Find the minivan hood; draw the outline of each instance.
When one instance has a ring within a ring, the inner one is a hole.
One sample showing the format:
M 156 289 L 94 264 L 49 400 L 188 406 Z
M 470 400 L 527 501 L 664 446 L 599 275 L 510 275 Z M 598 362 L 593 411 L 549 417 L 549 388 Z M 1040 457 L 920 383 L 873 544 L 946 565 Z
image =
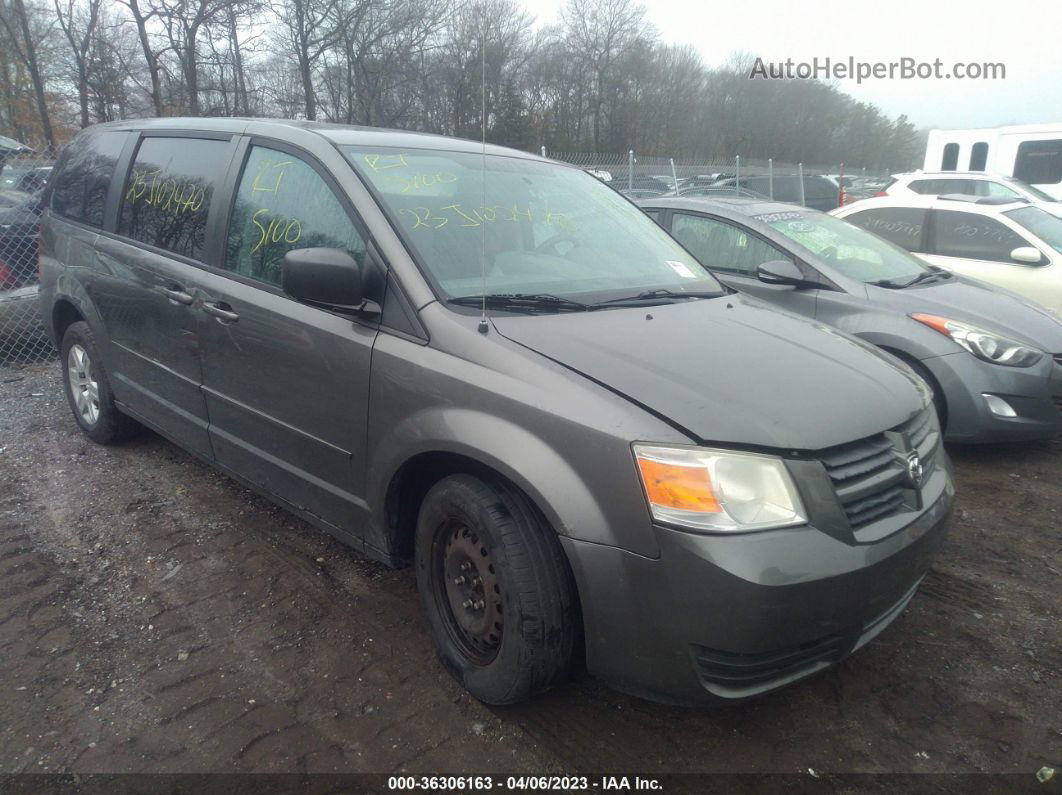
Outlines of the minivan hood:
M 917 312 L 938 315 L 1000 333 L 1034 346 L 1048 353 L 1062 353 L 1062 322 L 1044 308 L 1034 308 L 1029 301 L 1009 291 L 967 277 L 957 276 L 947 281 L 899 291 L 869 285 L 874 301 L 884 303 L 908 314 Z
M 738 294 L 657 306 L 555 314 L 547 316 L 494 315 L 492 324 L 505 337 L 581 373 L 677 425 L 697 441 L 812 451 L 865 437 L 903 423 L 926 404 L 927 397 L 909 372 L 858 340 L 810 321 L 773 309 L 753 298 Z

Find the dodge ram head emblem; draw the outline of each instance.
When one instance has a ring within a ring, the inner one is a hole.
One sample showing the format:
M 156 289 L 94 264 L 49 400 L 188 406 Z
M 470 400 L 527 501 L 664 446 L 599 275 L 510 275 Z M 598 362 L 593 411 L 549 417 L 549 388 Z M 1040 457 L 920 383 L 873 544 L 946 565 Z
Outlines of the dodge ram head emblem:
M 908 454 L 906 461 L 907 479 L 909 487 L 917 489 L 921 487 L 924 474 L 924 469 L 918 451 Z

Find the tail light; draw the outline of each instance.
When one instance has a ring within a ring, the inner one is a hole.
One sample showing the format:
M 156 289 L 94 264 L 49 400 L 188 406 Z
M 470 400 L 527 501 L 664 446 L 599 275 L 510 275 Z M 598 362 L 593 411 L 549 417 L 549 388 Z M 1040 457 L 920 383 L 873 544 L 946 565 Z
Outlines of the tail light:
M 879 191 L 874 194 L 874 197 L 886 197 L 888 194 L 884 191 Z
M 0 260 L 0 288 L 10 288 L 15 286 L 16 280 L 15 274 L 8 265 L 4 261 Z

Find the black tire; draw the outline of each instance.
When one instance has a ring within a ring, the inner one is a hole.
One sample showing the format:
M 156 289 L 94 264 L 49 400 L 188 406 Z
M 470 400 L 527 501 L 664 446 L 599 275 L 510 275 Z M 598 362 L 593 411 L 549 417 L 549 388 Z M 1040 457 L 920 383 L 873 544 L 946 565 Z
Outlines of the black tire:
M 118 443 L 136 434 L 142 427 L 136 421 L 120 412 L 115 405 L 108 375 L 92 330 L 86 322 L 78 321 L 68 326 L 61 343 L 61 363 L 65 393 L 75 419 L 85 434 L 95 442 L 106 445 Z M 95 385 L 96 400 L 90 399 L 84 391 L 75 385 L 72 375 L 71 352 L 77 345 L 87 356 L 87 367 L 81 370 Z M 82 392 L 82 401 L 89 400 L 96 408 L 94 419 L 79 404 L 76 392 Z
M 927 368 L 916 360 L 906 357 L 902 357 L 903 361 L 911 367 L 929 386 L 942 433 L 946 430 L 948 415 L 946 398 L 939 384 Z
M 418 516 L 415 557 L 418 586 L 441 663 L 474 697 L 490 705 L 503 705 L 518 702 L 566 677 L 570 668 L 579 622 L 574 585 L 567 561 L 552 529 L 524 495 L 502 482 L 487 482 L 473 475 L 459 474 L 441 479 L 425 496 Z M 475 597 L 474 578 L 480 578 L 479 611 L 457 604 L 462 596 Z M 468 590 L 454 581 L 469 574 Z

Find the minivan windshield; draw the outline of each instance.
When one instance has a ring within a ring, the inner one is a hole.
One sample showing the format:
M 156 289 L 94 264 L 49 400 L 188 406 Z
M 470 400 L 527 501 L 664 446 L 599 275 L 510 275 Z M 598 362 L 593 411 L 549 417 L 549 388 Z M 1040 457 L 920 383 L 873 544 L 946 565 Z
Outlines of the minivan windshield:
M 912 255 L 885 240 L 846 221 L 826 214 L 803 211 L 794 211 L 761 215 L 757 218 L 809 250 L 824 262 L 848 277 L 866 283 L 882 283 L 891 286 L 903 286 L 932 272 Z
M 1042 240 L 1058 252 L 1062 252 L 1062 220 L 1037 207 L 1032 206 L 1006 212 L 1007 216 Z
M 484 294 L 563 297 L 588 304 L 660 291 L 679 298 L 681 293 L 720 295 L 725 291 L 717 280 L 651 219 L 601 181 L 577 168 L 522 158 L 428 150 L 411 150 L 342 146 L 342 151 L 374 190 L 384 208 L 437 288 L 451 299 Z M 552 301 L 538 303 L 563 309 L 563 304 Z

